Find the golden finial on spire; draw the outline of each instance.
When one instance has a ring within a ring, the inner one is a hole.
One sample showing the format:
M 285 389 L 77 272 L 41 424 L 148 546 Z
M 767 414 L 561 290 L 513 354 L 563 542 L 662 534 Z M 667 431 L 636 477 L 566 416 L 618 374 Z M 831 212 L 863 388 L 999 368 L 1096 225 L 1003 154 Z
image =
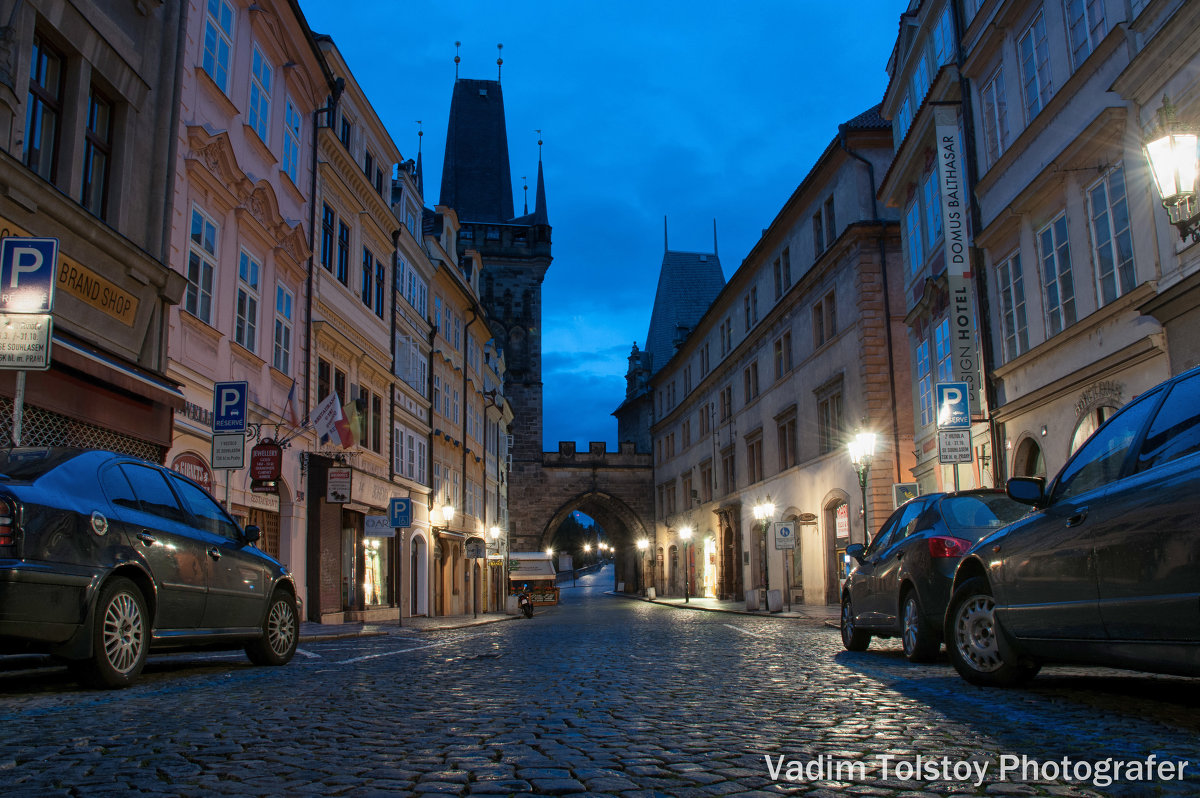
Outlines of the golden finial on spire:
M 538 135 L 538 140 L 537 142 L 539 154 L 538 157 L 540 163 L 542 156 L 542 149 L 543 141 L 541 136 L 542 130 L 540 129 L 535 129 L 535 131 Z
M 502 67 L 503 63 L 502 54 L 503 44 L 498 42 L 497 46 L 498 52 L 497 64 L 498 68 L 498 83 L 500 80 Z
M 459 66 L 461 59 L 459 53 L 459 49 L 461 45 L 461 41 L 456 41 L 455 44 L 456 50 L 456 54 L 454 58 L 455 68 L 455 76 L 457 81 L 459 74 Z
M 422 121 L 420 120 L 416 120 L 416 124 L 418 124 L 418 152 L 421 153 L 421 144 L 423 136 Z

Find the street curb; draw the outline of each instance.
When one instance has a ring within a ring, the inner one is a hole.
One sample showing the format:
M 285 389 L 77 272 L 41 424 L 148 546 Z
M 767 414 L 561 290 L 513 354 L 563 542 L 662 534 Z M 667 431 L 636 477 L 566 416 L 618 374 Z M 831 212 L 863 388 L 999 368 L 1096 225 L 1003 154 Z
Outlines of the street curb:
M 707 612 L 731 614 L 762 618 L 768 618 L 776 620 L 817 622 L 840 630 L 840 626 L 836 622 L 829 619 L 819 619 L 797 615 L 790 616 L 779 613 L 765 613 L 757 611 L 735 610 L 664 601 L 656 599 L 648 599 L 641 596 L 613 591 L 606 591 L 605 594 L 617 597 L 631 599 L 673 608 L 694 610 Z

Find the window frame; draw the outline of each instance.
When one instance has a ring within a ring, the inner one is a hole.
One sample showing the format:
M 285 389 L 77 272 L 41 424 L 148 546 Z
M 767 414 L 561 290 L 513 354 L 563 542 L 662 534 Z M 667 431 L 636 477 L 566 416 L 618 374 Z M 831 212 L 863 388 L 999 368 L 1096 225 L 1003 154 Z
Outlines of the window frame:
M 1122 164 L 1118 164 L 1087 188 L 1086 195 L 1088 208 L 1097 302 L 1100 307 L 1110 304 L 1136 288 L 1137 276 L 1127 192 Z M 1104 208 L 1098 211 L 1096 195 L 1102 188 L 1104 193 Z M 1114 176 L 1120 191 L 1119 200 L 1113 201 Z M 1122 220 L 1124 227 L 1116 228 Z M 1122 253 L 1123 249 L 1127 251 L 1127 258 Z M 1099 225 L 1101 219 L 1106 230 Z
M 239 250 L 238 269 L 235 293 L 234 342 L 251 352 L 257 352 L 258 309 L 261 302 L 261 281 L 264 271 L 262 262 L 249 253 L 244 247 Z
M 228 94 L 228 83 L 233 44 L 236 33 L 236 12 L 229 0 L 208 0 L 205 4 L 205 17 L 204 42 L 202 46 L 201 67 L 223 93 Z M 220 16 L 214 15 L 214 7 L 219 7 Z
M 210 326 L 213 322 L 212 297 L 219 260 L 218 256 L 220 236 L 220 224 L 197 205 L 193 205 L 188 239 L 189 247 L 188 267 L 185 277 L 187 281 L 182 305 L 182 309 Z M 197 240 L 196 225 L 198 221 L 202 224 L 201 239 Z M 205 241 L 210 227 L 212 247 L 207 247 Z M 200 264 L 194 279 L 193 270 L 195 260 L 199 260 Z M 206 260 L 206 256 L 212 260 Z
M 246 124 L 254 130 L 262 142 L 269 147 L 269 135 L 271 116 L 272 94 L 272 85 L 274 77 L 274 67 L 256 41 L 252 47 L 249 77 L 248 106 L 246 114 Z
M 1069 233 L 1065 212 L 1060 212 L 1036 233 L 1039 257 L 1047 338 L 1057 335 L 1077 322 L 1077 312 L 1070 249 Z M 1052 245 L 1048 254 L 1046 250 L 1046 234 L 1050 234 Z M 1056 299 L 1051 299 L 1051 289 Z

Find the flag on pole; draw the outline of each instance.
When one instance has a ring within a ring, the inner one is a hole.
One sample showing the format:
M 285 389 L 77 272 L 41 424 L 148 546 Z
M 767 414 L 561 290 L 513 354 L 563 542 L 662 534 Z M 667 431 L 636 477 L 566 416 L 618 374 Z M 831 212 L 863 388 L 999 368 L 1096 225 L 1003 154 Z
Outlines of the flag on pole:
M 312 420 L 316 432 L 321 439 L 336 439 L 340 441 L 340 437 L 336 425 L 342 418 L 341 404 L 336 392 L 331 392 L 317 405 L 312 414 Z
M 358 410 L 358 404 L 356 400 L 352 399 L 341 408 L 341 420 L 336 426 L 343 448 L 350 448 L 361 439 L 362 422 L 361 415 Z
M 300 422 L 295 394 L 296 390 L 296 385 L 295 380 L 293 380 L 285 405 L 284 414 L 284 418 L 292 427 L 300 427 Z

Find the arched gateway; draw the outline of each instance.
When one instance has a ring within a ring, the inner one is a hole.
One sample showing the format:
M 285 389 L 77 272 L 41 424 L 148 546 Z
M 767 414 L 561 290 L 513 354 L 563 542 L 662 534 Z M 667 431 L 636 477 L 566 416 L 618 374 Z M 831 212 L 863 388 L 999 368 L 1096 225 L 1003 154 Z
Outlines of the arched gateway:
M 608 541 L 615 549 L 617 583 L 637 584 L 639 558 L 636 546 L 637 539 L 654 537 L 651 455 L 635 453 L 633 443 L 622 443 L 618 452 L 609 452 L 603 442 L 591 442 L 587 452 L 577 452 L 574 442 L 560 442 L 558 452 L 544 452 L 540 462 L 513 462 L 513 471 L 521 471 L 523 478 L 510 482 L 509 508 L 510 512 L 509 546 L 511 551 L 542 551 L 549 546 L 556 530 L 574 512 L 578 511 L 592 518 L 604 531 Z

